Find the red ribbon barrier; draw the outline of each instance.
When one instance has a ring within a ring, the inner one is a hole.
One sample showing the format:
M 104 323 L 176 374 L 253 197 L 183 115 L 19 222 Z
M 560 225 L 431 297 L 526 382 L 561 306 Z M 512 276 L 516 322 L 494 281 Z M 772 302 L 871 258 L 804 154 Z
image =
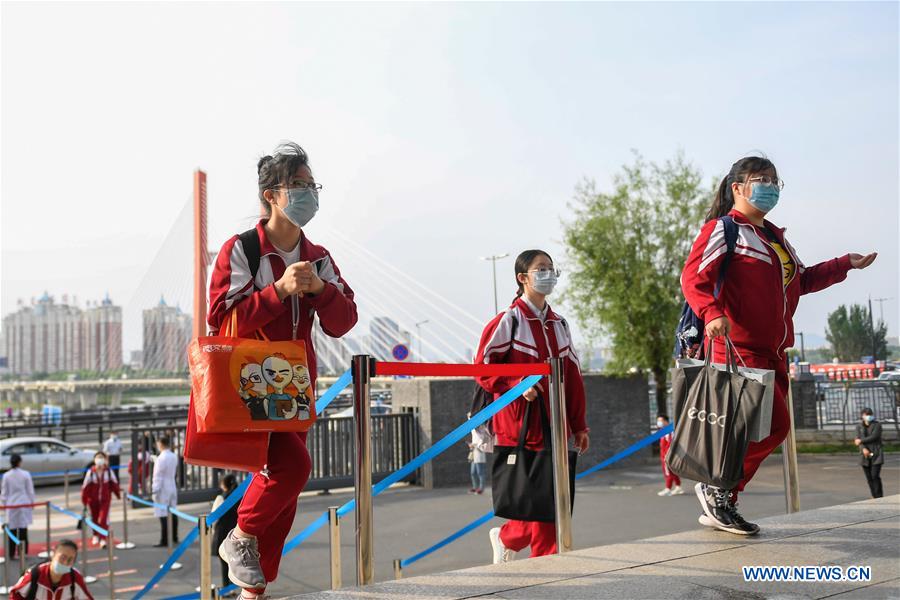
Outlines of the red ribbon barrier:
M 550 375 L 550 368 L 548 363 L 499 364 L 459 364 L 425 363 L 376 362 L 375 376 L 390 375 L 417 376 L 461 376 L 465 377 L 482 376 L 517 376 Z
M 41 502 L 39 503 L 30 504 L 10 505 L 0 505 L 0 510 L 12 509 L 23 508 L 31 508 L 45 506 L 50 503 L 46 502 Z

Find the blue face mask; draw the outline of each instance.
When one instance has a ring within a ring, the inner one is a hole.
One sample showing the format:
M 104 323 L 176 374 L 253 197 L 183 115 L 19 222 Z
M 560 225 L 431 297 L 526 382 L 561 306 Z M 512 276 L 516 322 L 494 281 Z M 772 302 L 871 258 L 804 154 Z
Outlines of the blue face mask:
M 319 206 L 317 192 L 308 188 L 295 188 L 288 190 L 288 205 L 281 210 L 289 220 L 297 226 L 302 228 L 314 217 L 318 210 Z
M 863 418 L 864 421 L 868 424 L 872 422 L 874 418 L 874 416 L 872 415 L 864 415 Z
M 55 574 L 60 576 L 65 575 L 71 572 L 71 566 L 63 565 L 57 562 L 52 562 L 51 566 Z
M 757 183 L 752 183 L 752 190 L 750 198 L 748 200 L 751 205 L 761 211 L 767 213 L 775 207 L 779 200 L 780 190 L 777 186 L 769 184 Z

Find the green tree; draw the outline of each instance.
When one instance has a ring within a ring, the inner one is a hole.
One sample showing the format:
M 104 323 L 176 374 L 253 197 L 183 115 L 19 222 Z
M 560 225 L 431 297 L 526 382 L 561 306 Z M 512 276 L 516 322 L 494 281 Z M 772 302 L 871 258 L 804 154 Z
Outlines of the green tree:
M 666 372 L 673 364 L 674 333 L 683 299 L 680 287 L 680 273 L 712 197 L 710 189 L 702 185 L 702 175 L 680 152 L 661 165 L 646 162 L 639 154 L 613 178 L 614 189 L 608 192 L 598 191 L 595 181 L 585 180 L 577 187 L 574 201 L 570 205 L 575 219 L 564 224 L 565 240 L 571 275 L 566 297 L 591 340 L 607 335 L 612 342 L 612 358 L 607 368 L 614 373 L 628 372 L 633 369 L 648 370 L 654 374 L 658 409 L 666 410 Z
M 887 355 L 887 327 L 884 322 L 880 322 L 873 332 L 871 324 L 869 311 L 864 305 L 854 304 L 848 308 L 842 304 L 828 316 L 828 324 L 826 330 L 826 337 L 831 346 L 833 355 L 843 362 L 858 362 L 862 356 L 872 356 L 874 350 L 876 359 L 885 359 Z

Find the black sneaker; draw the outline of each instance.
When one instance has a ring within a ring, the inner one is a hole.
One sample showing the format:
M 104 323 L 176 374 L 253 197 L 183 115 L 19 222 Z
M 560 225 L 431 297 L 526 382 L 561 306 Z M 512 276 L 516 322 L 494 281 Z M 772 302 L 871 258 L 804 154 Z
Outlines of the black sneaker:
M 745 521 L 740 515 L 732 503 L 729 490 L 713 487 L 698 482 L 694 488 L 706 516 L 714 528 L 738 535 L 754 535 L 759 531 L 758 527 Z
M 732 501 L 730 497 L 726 505 L 726 511 L 731 519 L 733 526 L 739 529 L 741 535 L 754 535 L 760 531 L 759 525 L 748 522 L 741 516 L 737 510 L 737 502 Z

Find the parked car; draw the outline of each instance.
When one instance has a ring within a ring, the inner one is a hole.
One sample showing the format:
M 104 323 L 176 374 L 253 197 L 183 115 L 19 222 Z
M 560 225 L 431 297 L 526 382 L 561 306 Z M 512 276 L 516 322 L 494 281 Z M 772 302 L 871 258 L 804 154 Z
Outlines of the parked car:
M 78 448 L 55 438 L 43 437 L 17 437 L 0 440 L 0 474 L 10 469 L 10 456 L 15 453 L 22 456 L 22 467 L 33 474 L 35 485 L 64 482 L 64 475 L 41 477 L 39 474 L 71 470 L 70 481 L 80 481 L 83 471 L 92 464 L 96 450 Z
M 876 381 L 900 381 L 900 371 L 886 371 L 879 374 Z
M 374 400 L 370 402 L 370 416 L 391 414 L 392 411 L 391 406 L 379 401 Z M 337 418 L 353 417 L 353 407 L 351 406 L 329 417 Z

